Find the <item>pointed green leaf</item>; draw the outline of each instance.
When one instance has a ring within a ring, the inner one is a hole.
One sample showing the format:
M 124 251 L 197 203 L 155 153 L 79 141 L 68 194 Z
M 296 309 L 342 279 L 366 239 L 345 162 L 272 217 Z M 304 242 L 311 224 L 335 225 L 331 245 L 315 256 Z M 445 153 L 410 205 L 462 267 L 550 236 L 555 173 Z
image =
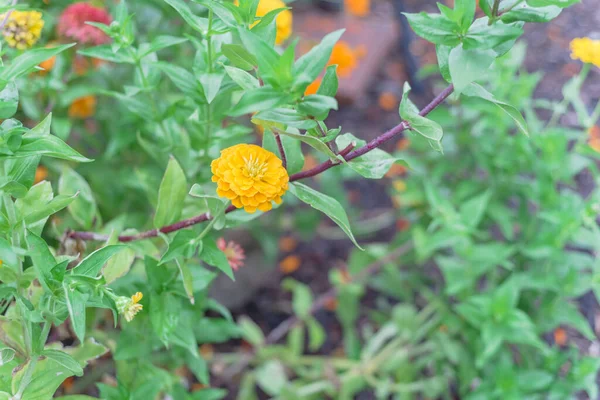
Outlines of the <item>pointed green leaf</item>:
M 312 207 L 324 213 L 336 223 L 359 249 L 363 250 L 357 242 L 352 233 L 346 212 L 338 201 L 301 183 L 295 182 L 290 184 L 289 191 L 298 198 Z

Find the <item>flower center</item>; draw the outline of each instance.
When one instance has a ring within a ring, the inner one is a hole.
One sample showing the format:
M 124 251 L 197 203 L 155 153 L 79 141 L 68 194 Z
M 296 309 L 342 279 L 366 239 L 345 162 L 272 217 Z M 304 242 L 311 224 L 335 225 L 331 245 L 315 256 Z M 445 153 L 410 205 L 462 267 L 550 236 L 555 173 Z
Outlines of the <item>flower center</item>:
M 244 157 L 245 167 L 250 178 L 256 178 L 260 179 L 265 174 L 267 169 L 267 165 L 256 158 L 252 155 L 250 155 L 249 158 Z

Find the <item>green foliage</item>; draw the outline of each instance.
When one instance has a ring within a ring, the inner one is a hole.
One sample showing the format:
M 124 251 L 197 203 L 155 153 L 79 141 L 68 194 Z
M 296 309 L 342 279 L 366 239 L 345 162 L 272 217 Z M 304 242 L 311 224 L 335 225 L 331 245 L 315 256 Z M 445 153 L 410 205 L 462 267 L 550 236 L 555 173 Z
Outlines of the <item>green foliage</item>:
M 65 394 L 61 386 L 66 378 L 87 376 L 77 383 L 107 399 L 221 399 L 229 394 L 223 389 L 190 390 L 190 382 L 213 383 L 211 373 L 246 363 L 237 398 L 256 399 L 258 389 L 277 399 L 354 398 L 364 392 L 383 398 L 447 397 L 451 387 L 466 399 L 567 398 L 582 390 L 597 398 L 595 378 L 600 362 L 570 347 L 564 351 L 545 342 L 542 336 L 566 324 L 591 341 L 595 334 L 577 307 L 576 298 L 587 292 L 600 293 L 595 259 L 599 232 L 595 221 L 598 193 L 582 198 L 574 189 L 577 174 L 585 169 L 599 175 L 577 131 L 555 126 L 556 119 L 572 104 L 584 129 L 596 124 L 599 112 L 590 114 L 579 97 L 587 69 L 564 88 L 565 100 L 558 104 L 531 101 L 538 76 L 519 72 L 524 50 L 518 45 L 511 51 L 526 22 L 549 22 L 574 0 L 479 1 L 485 17 L 477 18 L 475 0 L 456 0 L 453 9 L 440 5 L 440 14 L 406 14 L 415 33 L 436 45 L 441 78 L 452 83 L 457 101 L 451 108 L 428 115 L 451 93 L 448 88 L 422 112 L 411 102 L 407 83 L 399 109 L 399 130 L 415 133 L 411 154 L 389 154 L 378 147 L 387 136 L 368 143 L 340 127 L 330 129 L 324 121 L 337 106 L 337 66 L 327 64 L 343 30 L 332 32 L 296 60 L 297 41 L 275 46 L 277 17 L 288 10 L 283 6 L 256 18 L 258 1 L 175 0 L 123 1 L 106 3 L 113 22 L 88 24 L 107 35 L 107 43 L 94 46 L 78 43 L 49 46 L 58 16 L 69 2 L 31 3 L 43 8 L 47 26 L 40 44 L 29 50 L 4 49 L 0 77 L 0 279 L 0 399 L 48 399 Z M 280 285 L 291 294 L 292 325 L 271 333 L 245 316 L 235 322 L 229 310 L 211 297 L 210 288 L 223 275 L 234 281 L 237 264 L 221 247 L 223 230 L 245 228 L 273 255 L 272 232 L 281 227 L 314 236 L 320 212 L 336 224 L 329 225 L 355 245 L 346 270 L 331 269 L 330 280 L 338 305 L 334 313 L 341 327 L 344 356 L 312 355 L 326 348 L 331 331 L 314 312 L 326 303 L 305 284 L 288 278 Z M 229 206 L 212 181 L 211 162 L 230 145 L 254 142 L 248 120 L 263 131 L 262 147 L 285 160 L 291 181 L 281 209 L 251 215 Z M 354 222 L 341 179 L 381 179 L 398 163 L 412 167 L 407 191 L 400 194 L 401 213 L 414 226 L 387 244 L 358 245 L 370 227 Z M 253 346 L 252 352 L 205 356 L 198 346 L 223 343 L 240 338 Z M 308 155 L 323 162 L 318 190 L 298 181 Z M 398 273 L 396 257 L 373 267 L 373 263 L 406 242 L 413 243 L 400 255 L 401 265 L 416 268 Z M 534 112 L 545 105 L 555 114 L 547 126 Z M 374 289 L 383 295 L 365 309 L 362 298 Z M 115 385 L 95 382 L 104 369 L 115 378 Z M 427 265 L 439 269 L 444 282 L 422 272 Z M 322 76 L 317 94 L 304 95 L 306 88 Z M 42 74 L 37 67 L 51 58 L 56 62 Z M 58 397 L 67 400 L 92 398 L 77 394 Z M 283 207 L 298 207 L 284 216 Z M 367 153 L 349 152 L 367 146 Z

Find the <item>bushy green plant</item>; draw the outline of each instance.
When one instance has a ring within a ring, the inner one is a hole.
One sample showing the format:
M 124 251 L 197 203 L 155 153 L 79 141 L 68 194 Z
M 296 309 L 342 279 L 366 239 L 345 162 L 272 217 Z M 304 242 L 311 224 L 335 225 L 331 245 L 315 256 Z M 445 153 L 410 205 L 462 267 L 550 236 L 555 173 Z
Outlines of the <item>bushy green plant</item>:
M 373 390 L 379 398 L 417 394 L 450 396 L 449 384 L 480 398 L 521 398 L 529 394 L 562 396 L 584 388 L 591 392 L 596 361 L 549 349 L 539 335 L 564 322 L 591 336 L 569 299 L 589 289 L 591 278 L 581 279 L 593 260 L 583 252 L 565 251 L 567 245 L 591 246 L 597 237 L 592 213 L 595 203 L 567 192 L 575 173 L 591 165 L 576 152 L 567 152 L 568 138 L 560 128 L 543 129 L 530 100 L 536 77 L 523 75 L 509 85 L 522 60 L 504 56 L 521 34 L 524 22 L 548 22 L 574 0 L 480 1 L 484 16 L 475 19 L 476 1 L 457 0 L 454 10 L 440 5 L 441 14 L 406 15 L 416 33 L 436 44 L 442 78 L 452 83 L 421 111 L 408 99 L 408 85 L 399 112 L 402 123 L 368 143 L 340 129 L 330 129 L 323 120 L 338 107 L 336 66 L 327 66 L 332 49 L 343 32 L 333 32 L 296 60 L 296 40 L 285 47 L 276 46 L 280 7 L 256 18 L 258 1 L 176 0 L 122 1 L 107 10 L 85 10 L 99 18 L 78 28 L 97 30 L 90 36 L 65 29 L 84 13 L 69 11 L 70 1 L 51 1 L 44 14 L 46 26 L 41 42 L 50 42 L 54 28 L 64 45 L 41 44 L 23 51 L 39 38 L 36 32 L 19 48 L 4 51 L 5 64 L 0 70 L 1 163 L 0 254 L 0 399 L 48 399 L 69 376 L 81 376 L 90 361 L 111 352 L 115 384 L 99 383 L 103 368 L 87 368 L 81 382 L 96 385 L 103 399 L 218 399 L 228 395 L 224 389 L 210 388 L 209 369 L 197 346 L 241 337 L 253 345 L 253 351 L 216 357 L 235 368 L 253 366 L 244 375 L 238 398 L 256 399 L 256 385 L 275 398 L 351 398 L 363 390 Z M 292 292 L 295 319 L 267 336 L 247 318 L 235 323 L 229 311 L 206 294 L 218 273 L 234 278 L 232 265 L 216 241 L 223 229 L 251 226 L 285 191 L 284 206 L 268 213 L 279 216 L 287 203 L 305 203 L 329 216 L 359 249 L 349 261 L 350 276 L 332 270 L 333 291 L 313 304 L 308 287 L 290 279 L 281 285 Z M 392 246 L 371 246 L 363 252 L 351 230 L 348 215 L 339 201 L 299 182 L 334 168 L 354 177 L 380 179 L 405 156 L 386 153 L 379 146 L 410 129 L 429 147 L 409 160 L 414 169 L 405 197 L 414 200 L 412 246 L 402 234 Z M 305 326 L 310 352 L 320 349 L 326 333 L 312 313 L 335 295 L 338 300 L 337 314 L 344 331 L 345 358 L 305 356 Z M 371 314 L 372 323 L 359 332 L 356 325 L 365 277 L 383 271 L 373 283 L 380 291 L 405 300 L 399 306 L 385 303 Z M 443 272 L 447 285 L 439 291 L 427 290 L 422 275 L 407 280 L 390 262 L 399 257 L 418 264 L 433 259 Z M 13 3 L 5 5 L 3 25 L 8 44 L 17 17 L 10 10 L 29 8 Z M 235 145 L 252 142 L 246 116 L 264 130 L 262 148 Z M 432 120 L 426 117 L 454 92 L 461 102 Z M 174 371 L 184 366 L 205 388 L 196 391 Z M 567 100 L 582 108 L 575 99 L 581 80 L 569 85 Z M 303 171 L 306 150 L 323 162 Z M 566 378 L 557 379 L 565 358 L 574 365 Z M 417 291 L 427 303 L 423 308 L 407 302 Z M 304 95 L 306 88 L 322 75 L 317 94 Z M 40 160 L 58 182 L 44 181 Z M 508 343 L 518 345 L 519 363 L 508 352 Z M 556 267 L 573 262 L 579 264 L 566 272 Z M 220 166 L 226 155 L 225 148 L 236 156 Z M 287 346 L 275 344 L 289 332 Z M 442 126 L 452 134 L 442 143 Z M 525 109 L 531 129 L 517 109 Z M 383 263 L 368 264 L 390 252 Z M 287 365 L 297 378 L 288 382 Z

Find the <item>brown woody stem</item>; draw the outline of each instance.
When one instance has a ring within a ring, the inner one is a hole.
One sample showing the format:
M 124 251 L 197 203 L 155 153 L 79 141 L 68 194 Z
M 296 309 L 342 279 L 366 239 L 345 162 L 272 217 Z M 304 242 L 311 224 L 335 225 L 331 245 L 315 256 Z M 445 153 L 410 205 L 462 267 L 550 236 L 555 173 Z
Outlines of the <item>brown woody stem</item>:
M 408 122 L 403 121 L 396 126 L 369 142 L 364 146 L 357 149 L 351 144 L 344 149 L 339 153 L 347 162 L 363 155 L 402 133 L 404 131 L 410 128 Z M 159 229 L 155 229 L 147 231 L 134 235 L 122 235 L 117 239 L 121 242 L 129 242 L 158 236 L 159 232 L 165 234 L 180 230 L 206 221 L 210 219 L 209 214 L 202 214 L 197 216 L 165 226 Z M 342 163 L 341 161 L 333 161 L 330 159 L 308 170 L 297 173 L 290 176 L 290 182 L 296 181 L 317 175 L 333 167 Z M 422 116 L 426 116 L 450 96 L 454 89 L 453 85 L 450 85 L 438 95 L 426 106 L 418 113 Z M 82 240 L 101 241 L 106 241 L 109 235 L 104 235 L 93 232 L 76 231 L 72 231 L 67 234 L 70 238 Z M 236 209 L 232 204 L 225 211 L 226 214 Z M 280 147 L 281 140 L 276 133 L 276 139 Z M 285 158 L 282 145 L 280 149 L 283 158 Z M 286 161 L 282 158 L 284 165 Z

